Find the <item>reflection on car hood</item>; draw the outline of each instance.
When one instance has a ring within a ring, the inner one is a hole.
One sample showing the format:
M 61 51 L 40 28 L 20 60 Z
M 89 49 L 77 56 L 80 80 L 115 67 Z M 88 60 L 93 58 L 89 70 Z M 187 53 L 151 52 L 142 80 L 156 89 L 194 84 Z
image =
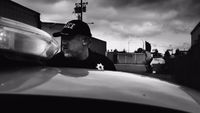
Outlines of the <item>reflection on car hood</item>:
M 87 98 L 103 99 L 121 101 L 139 103 L 159 106 L 176 109 L 192 112 L 200 112 L 200 107 L 198 103 L 188 94 L 183 90 L 180 86 L 156 79 L 135 74 L 121 72 L 103 71 L 89 70 L 85 69 L 63 68 L 49 68 L 38 67 L 36 68 L 20 68 L 7 71 L 1 71 L 0 82 L 0 92 L 3 93 L 32 94 L 60 96 L 78 97 Z

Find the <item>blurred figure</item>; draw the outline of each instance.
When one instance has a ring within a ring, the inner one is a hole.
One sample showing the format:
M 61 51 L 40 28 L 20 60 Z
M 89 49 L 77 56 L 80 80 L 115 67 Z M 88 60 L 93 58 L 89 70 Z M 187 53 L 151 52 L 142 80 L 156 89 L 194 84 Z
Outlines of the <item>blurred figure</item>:
M 118 62 L 117 58 L 118 50 L 116 48 L 113 53 L 114 53 L 113 56 L 113 60 L 114 64 L 117 64 Z
M 147 74 L 148 73 L 152 73 L 152 68 L 150 64 L 153 58 L 152 57 L 150 52 L 149 51 L 145 51 L 145 55 L 146 59 L 145 57 L 146 63 L 145 64 Z
M 164 56 L 165 63 L 164 68 L 164 73 L 169 73 L 169 64 L 171 57 L 169 50 L 166 50 Z

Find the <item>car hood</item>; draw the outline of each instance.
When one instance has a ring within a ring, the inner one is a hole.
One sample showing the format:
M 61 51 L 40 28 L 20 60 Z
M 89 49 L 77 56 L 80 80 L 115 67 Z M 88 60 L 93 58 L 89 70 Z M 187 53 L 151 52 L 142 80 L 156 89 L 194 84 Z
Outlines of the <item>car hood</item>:
M 61 68 L 43 67 L 31 68 L 17 68 L 7 71 L 1 71 L 0 82 L 0 93 L 7 94 L 23 94 L 40 95 L 63 96 L 72 97 L 89 98 L 119 101 L 137 103 L 157 106 L 169 108 L 191 112 L 200 112 L 200 107 L 198 103 L 192 98 L 191 93 L 187 93 L 183 87 L 168 82 L 153 78 L 147 77 L 142 75 L 122 72 L 102 71 L 84 69 L 70 68 Z M 199 93 L 194 93 L 199 97 L 200 97 Z

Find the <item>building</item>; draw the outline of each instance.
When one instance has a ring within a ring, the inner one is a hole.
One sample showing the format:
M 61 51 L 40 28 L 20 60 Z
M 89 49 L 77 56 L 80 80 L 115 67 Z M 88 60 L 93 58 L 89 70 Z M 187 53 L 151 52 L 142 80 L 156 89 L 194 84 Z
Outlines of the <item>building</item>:
M 90 46 L 90 49 L 93 50 L 93 51 L 103 55 L 106 55 L 106 49 L 107 51 L 106 44 L 107 44 L 106 41 L 100 40 L 96 38 L 92 37 L 92 41 L 91 39 L 92 42 Z
M 40 15 L 40 13 L 34 11 L 28 8 L 18 4 L 10 0 L 0 0 L 0 16 L 11 19 L 21 22 L 25 23 L 38 28 L 41 28 Z
M 91 39 L 92 42 L 90 46 L 90 48 L 91 50 L 100 54 L 105 55 L 106 51 L 106 41 L 100 40 L 96 38 L 92 37 L 92 41 Z M 41 29 L 45 31 L 51 35 L 55 32 L 57 32 L 61 30 L 65 24 L 61 23 L 54 23 L 42 22 L 41 25 Z M 57 40 L 60 45 L 60 39 L 59 37 L 54 39 Z
M 200 41 L 200 22 L 199 22 L 192 31 L 191 34 L 191 46 L 195 44 L 199 41 Z

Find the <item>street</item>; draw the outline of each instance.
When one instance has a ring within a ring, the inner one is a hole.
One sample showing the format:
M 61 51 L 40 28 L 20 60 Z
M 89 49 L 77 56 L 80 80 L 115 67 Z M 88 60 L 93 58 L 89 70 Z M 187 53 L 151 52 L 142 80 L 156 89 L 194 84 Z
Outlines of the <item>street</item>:
M 175 83 L 175 82 L 172 78 L 172 76 L 168 74 L 164 74 L 156 73 L 155 74 L 151 73 L 147 73 L 146 70 L 145 65 L 143 64 L 115 64 L 115 66 L 118 72 L 119 71 L 120 71 L 132 73 L 140 74 L 142 75 L 151 77 L 156 78 L 167 81 Z

